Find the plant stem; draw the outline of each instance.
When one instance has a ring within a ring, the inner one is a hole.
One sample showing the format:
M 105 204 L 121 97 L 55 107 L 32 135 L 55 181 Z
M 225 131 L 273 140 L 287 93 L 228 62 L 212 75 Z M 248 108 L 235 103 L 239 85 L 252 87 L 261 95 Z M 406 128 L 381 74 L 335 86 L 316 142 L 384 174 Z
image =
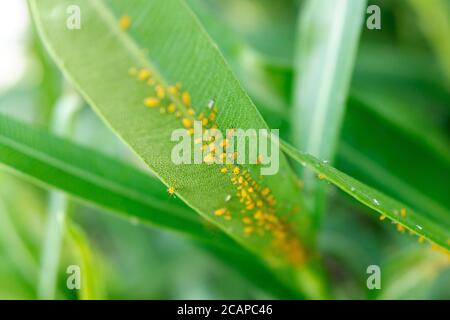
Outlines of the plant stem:
M 57 285 L 57 278 L 61 247 L 63 239 L 64 228 L 67 208 L 68 207 L 66 195 L 58 191 L 50 191 L 49 196 L 49 208 L 47 220 L 46 233 L 41 258 L 41 264 L 39 276 L 38 291 L 38 299 L 54 299 Z M 80 97 L 69 89 L 66 89 L 62 96 L 56 104 L 52 121 L 52 127 L 55 133 L 68 136 L 72 131 L 72 123 L 82 104 Z

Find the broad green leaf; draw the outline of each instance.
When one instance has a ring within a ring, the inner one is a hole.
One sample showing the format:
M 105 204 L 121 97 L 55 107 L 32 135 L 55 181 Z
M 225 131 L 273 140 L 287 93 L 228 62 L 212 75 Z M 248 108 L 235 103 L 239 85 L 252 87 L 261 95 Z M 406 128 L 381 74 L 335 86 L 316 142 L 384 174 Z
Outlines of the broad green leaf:
M 299 149 L 318 157 L 333 162 L 334 158 L 345 108 L 345 102 L 349 87 L 367 1 L 363 0 L 339 0 L 330 2 L 326 0 L 308 0 L 300 11 L 295 66 L 294 98 L 292 140 Z M 326 186 L 318 185 L 307 171 L 304 176 L 305 182 L 314 193 L 313 207 L 312 211 L 315 215 L 316 223 L 319 222 L 325 209 L 326 193 Z
M 170 92 L 169 86 L 180 83 L 183 91 L 189 92 L 195 114 L 207 111 L 208 102 L 213 98 L 218 109 L 216 123 L 219 129 L 238 128 L 267 129 L 266 125 L 253 104 L 236 80 L 217 49 L 183 1 L 172 0 L 135 1 L 131 3 L 120 1 L 34 1 L 30 2 L 36 24 L 54 59 L 92 107 L 100 114 L 109 125 L 143 160 L 166 185 L 174 188 L 178 196 L 203 216 L 226 231 L 234 239 L 275 265 L 286 266 L 300 262 L 308 252 L 310 227 L 305 213 L 293 214 L 297 209 L 304 210 L 298 191 L 298 183 L 285 158 L 281 156 L 278 174 L 262 178 L 259 174 L 259 166 L 243 166 L 261 188 L 269 188 L 276 202 L 277 229 L 282 231 L 283 235 L 270 231 L 263 234 L 254 233 L 243 222 L 243 217 L 247 215 L 252 218 L 255 209 L 247 209 L 237 198 L 238 193 L 229 174 L 220 174 L 220 165 L 175 165 L 171 160 L 171 150 L 175 143 L 170 141 L 172 130 L 182 128 L 182 121 L 165 109 L 160 113 L 157 108 L 148 108 L 143 103 L 146 98 L 157 94 L 154 84 L 140 81 L 129 73 L 130 68 L 149 70 L 154 76 L 154 81 L 165 89 L 167 98 L 182 113 L 181 117 L 193 120 L 189 112 L 189 103 Z M 78 5 L 83 13 L 81 30 L 70 30 L 65 28 L 67 17 L 65 10 L 70 5 Z M 119 29 L 119 18 L 124 15 L 130 18 L 131 23 L 127 31 Z M 231 220 L 215 215 L 215 210 L 227 208 L 232 214 Z M 233 199 L 228 202 L 224 200 L 229 194 Z M 270 204 L 266 204 L 264 210 L 270 210 Z
M 78 199 L 118 213 L 131 222 L 140 222 L 173 230 L 200 241 L 210 253 L 225 261 L 233 261 L 232 266 L 238 269 L 257 285 L 278 297 L 297 298 L 302 297 L 297 290 L 279 278 L 257 257 L 242 249 L 233 241 L 211 225 L 205 224 L 195 212 L 189 209 L 176 198 L 170 198 L 161 183 L 139 170 L 133 168 L 114 159 L 55 136 L 40 129 L 5 116 L 0 115 L 0 162 L 7 168 L 24 175 L 39 183 L 65 192 Z M 257 269 L 257 271 L 249 272 L 250 267 Z M 91 159 L 88 164 L 84 159 Z
M 446 189 L 449 153 L 447 146 L 449 142 L 442 131 L 433 120 L 438 119 L 445 121 L 442 108 L 449 97 L 441 83 L 433 76 L 438 71 L 426 56 L 378 45 L 365 45 L 359 52 L 350 98 L 347 104 L 348 111 L 343 122 L 342 139 L 339 145 L 337 166 L 353 176 L 401 200 L 420 212 L 431 215 L 448 215 L 448 199 Z M 279 106 L 266 93 L 275 86 L 277 76 L 271 81 L 270 76 L 262 77 L 262 70 L 272 70 L 277 67 L 276 63 L 266 57 L 252 67 L 258 70 L 252 71 L 240 66 L 243 62 L 232 48 L 241 48 L 238 52 L 252 49 L 245 49 L 248 45 L 236 37 L 231 37 L 229 28 L 203 12 L 196 1 L 191 1 L 210 34 L 220 42 L 221 49 L 225 51 L 245 87 L 258 103 L 262 112 L 272 126 L 289 130 L 289 119 L 284 112 L 273 113 L 273 108 L 268 108 L 267 104 Z M 411 93 L 414 86 L 421 86 L 420 94 L 426 96 L 426 100 L 421 101 L 418 97 L 400 93 Z M 284 75 L 278 72 L 284 83 L 289 81 L 292 73 L 290 65 L 284 69 Z M 254 87 L 253 83 L 260 83 L 259 89 Z M 434 116 L 430 118 L 430 106 Z M 238 69 L 246 69 L 241 74 Z M 280 106 L 282 111 L 288 106 Z M 374 134 L 367 135 L 368 130 Z M 227 35 L 224 40 L 222 34 Z
M 433 248 L 440 250 L 448 254 L 450 250 L 450 219 L 440 219 L 432 218 L 415 211 L 401 203 L 366 185 L 310 155 L 299 151 L 285 142 L 281 142 L 281 149 L 288 155 L 301 164 L 313 170 L 318 176 L 318 180 L 328 181 L 361 203 L 381 214 L 382 220 L 387 217 L 395 223 L 399 232 L 409 231 L 419 236 L 420 241 L 427 239 L 433 244 Z
M 177 199 L 170 198 L 160 183 L 145 173 L 87 148 L 78 145 L 50 134 L 43 130 L 24 124 L 6 116 L 0 115 L 0 162 L 15 171 L 32 178 L 48 186 L 62 190 L 80 199 L 125 215 L 129 219 L 140 219 L 147 223 L 179 231 L 198 239 L 232 247 L 234 242 L 218 233 L 204 223 Z M 89 162 L 84 161 L 89 158 Z

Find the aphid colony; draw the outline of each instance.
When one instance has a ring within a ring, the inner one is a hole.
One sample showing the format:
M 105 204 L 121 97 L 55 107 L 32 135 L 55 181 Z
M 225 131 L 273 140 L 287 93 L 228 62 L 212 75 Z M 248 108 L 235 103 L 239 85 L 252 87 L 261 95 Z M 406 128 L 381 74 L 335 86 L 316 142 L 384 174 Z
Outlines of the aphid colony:
M 431 246 L 432 250 L 439 251 L 449 256 L 450 258 L 450 252 L 444 248 L 442 248 L 434 244 L 430 241 Z M 396 230 L 400 233 L 405 233 L 406 229 L 406 227 L 401 224 L 397 222 L 393 222 L 396 226 Z M 425 242 L 425 238 L 423 236 L 419 235 L 414 231 L 413 230 L 409 230 L 409 234 L 412 235 L 417 235 L 418 237 L 418 241 L 419 243 L 423 243 Z M 406 218 L 407 216 L 407 212 L 406 208 L 401 208 L 399 212 L 395 211 L 396 214 L 400 214 L 401 218 Z M 384 221 L 387 217 L 385 215 L 381 215 L 379 219 L 380 221 Z M 421 226 L 417 225 L 416 226 L 417 229 L 421 230 L 423 229 Z M 448 241 L 449 241 L 450 244 L 450 238 Z
M 287 257 L 290 262 L 294 264 L 298 264 L 305 260 L 305 253 L 299 241 L 292 231 L 287 221 L 284 221 L 276 215 L 276 200 L 269 187 L 263 187 L 253 179 L 248 171 L 237 166 L 229 165 L 224 165 L 220 171 L 229 176 L 232 183 L 236 188 L 236 197 L 242 205 L 242 210 L 237 214 L 242 221 L 244 234 L 249 236 L 253 234 L 263 237 L 267 232 L 272 236 L 274 248 L 282 253 L 282 255 Z M 226 208 L 220 208 L 215 211 L 215 215 L 228 220 L 232 220 L 232 213 Z
M 431 246 L 433 250 L 442 252 L 447 255 L 450 256 L 450 252 L 444 248 L 442 248 L 434 244 L 430 241 Z M 407 212 L 406 208 L 402 208 L 399 210 L 394 210 L 395 214 L 400 215 L 401 218 L 405 219 L 407 216 Z M 405 233 L 406 229 L 407 228 L 403 225 L 397 222 L 392 221 L 396 225 L 396 230 L 400 233 Z M 413 230 L 409 230 L 409 234 L 412 235 L 417 235 L 418 237 L 418 241 L 419 243 L 423 243 L 425 242 L 425 238 L 423 236 L 419 235 L 414 231 Z M 328 178 L 324 175 L 325 174 L 320 173 L 316 176 L 320 180 L 324 180 Z M 379 206 L 380 205 L 380 201 L 374 198 L 372 201 L 375 205 Z M 386 218 L 386 216 L 382 214 L 379 218 L 380 221 L 384 221 Z M 423 229 L 420 225 L 416 225 L 417 229 L 421 230 Z M 351 186 L 351 191 L 354 192 L 356 188 L 352 187 Z M 450 239 L 448 239 L 448 243 L 450 244 Z
M 288 223 L 276 216 L 276 200 L 270 189 L 262 186 L 253 179 L 249 172 L 239 165 L 228 164 L 224 163 L 219 171 L 229 176 L 231 183 L 236 187 L 236 196 L 242 208 L 238 214 L 232 212 L 226 207 L 215 210 L 214 215 L 219 218 L 229 221 L 240 216 L 243 234 L 247 236 L 256 235 L 262 236 L 268 234 L 272 235 L 274 248 L 293 263 L 299 263 L 304 260 L 305 255 L 299 241 L 290 229 Z M 174 115 L 191 136 L 194 132 L 193 121 L 200 121 L 206 132 L 218 129 L 216 118 L 218 111 L 214 100 L 210 100 L 205 111 L 197 114 L 193 108 L 189 92 L 183 91 L 180 84 L 165 86 L 155 79 L 151 71 L 145 68 L 140 69 L 130 68 L 129 74 L 152 88 L 153 93 L 143 99 L 143 105 L 151 109 L 157 109 L 162 114 Z M 202 144 L 202 149 L 205 153 L 204 162 L 213 162 L 214 157 L 237 159 L 237 152 L 227 155 L 225 151 L 234 131 L 229 129 L 227 137 L 218 143 L 214 141 L 214 134 L 210 134 L 212 139 L 193 141 L 197 144 Z M 168 192 L 171 196 L 176 192 L 175 187 L 169 187 Z M 230 202 L 231 195 L 225 196 L 225 202 Z

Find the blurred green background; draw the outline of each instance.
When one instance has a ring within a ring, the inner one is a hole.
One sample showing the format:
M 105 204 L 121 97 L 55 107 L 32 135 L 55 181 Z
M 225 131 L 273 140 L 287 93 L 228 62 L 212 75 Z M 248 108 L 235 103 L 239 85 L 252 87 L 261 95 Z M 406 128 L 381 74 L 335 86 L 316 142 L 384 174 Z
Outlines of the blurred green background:
M 450 178 L 450 66 L 450 5 L 449 1 L 369 1 L 382 9 L 382 30 L 363 29 L 338 149 L 336 166 L 341 170 L 426 213 L 428 207 L 448 213 L 450 202 L 448 182 Z M 76 245 L 64 231 L 55 296 L 59 299 L 81 298 L 80 292 L 66 289 L 66 267 L 80 262 L 80 247 L 85 249 L 97 297 L 116 299 L 252 299 L 272 297 L 198 244 L 181 236 L 140 225 L 134 221 L 127 221 L 69 198 L 67 224 L 77 228 L 79 236 Z M 364 208 L 342 194 L 331 190 L 328 212 L 318 238 L 329 275 L 334 296 L 338 298 L 450 299 L 450 269 L 440 255 L 407 234 L 400 234 L 388 223 L 380 222 Z M 272 128 L 280 128 L 282 137 L 289 138 L 289 118 L 292 98 L 295 33 L 302 1 L 244 0 L 188 0 L 189 4 L 212 37 Z M 50 60 L 34 30 L 25 0 L 0 2 L 0 112 L 42 126 L 137 166 L 142 165 L 81 100 L 70 130 L 61 131 L 53 124 L 60 118 L 54 107 L 68 102 L 67 97 L 79 99 Z M 55 202 L 64 197 L 57 192 L 44 189 L 0 167 L 0 299 L 30 299 L 46 297 L 45 290 L 39 287 L 47 219 Z M 367 265 L 380 265 L 382 269 L 382 290 L 374 292 L 366 289 Z

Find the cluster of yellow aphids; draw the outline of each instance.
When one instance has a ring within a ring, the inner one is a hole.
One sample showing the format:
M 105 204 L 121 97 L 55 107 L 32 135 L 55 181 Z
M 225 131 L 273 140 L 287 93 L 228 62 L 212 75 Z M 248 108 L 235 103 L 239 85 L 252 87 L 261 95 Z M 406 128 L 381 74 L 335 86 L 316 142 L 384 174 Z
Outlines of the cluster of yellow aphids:
M 431 247 L 432 249 L 438 251 L 445 253 L 445 254 L 450 256 L 450 254 L 448 250 L 439 247 L 431 242 L 430 241 Z M 401 218 L 405 219 L 407 216 L 407 210 L 406 208 L 402 208 L 398 211 L 394 211 L 397 213 L 395 214 L 399 214 Z M 419 243 L 423 243 L 425 242 L 425 238 L 421 235 L 417 235 L 417 232 L 412 230 L 409 230 L 409 234 L 412 235 L 416 235 L 418 236 L 418 241 Z M 401 233 L 405 233 L 406 229 L 407 228 L 403 225 L 397 222 L 395 222 L 396 227 L 397 231 Z M 384 221 L 387 217 L 385 215 L 381 215 L 379 219 L 380 221 Z M 418 230 L 423 230 L 423 227 L 419 225 L 415 225 Z M 450 243 L 450 238 L 448 241 L 449 245 Z
M 219 218 L 228 221 L 239 216 L 242 223 L 242 231 L 245 236 L 255 235 L 259 236 L 272 235 L 273 243 L 276 251 L 281 253 L 293 263 L 299 263 L 304 260 L 305 255 L 301 244 L 291 230 L 287 222 L 277 217 L 276 212 L 277 201 L 269 188 L 260 185 L 257 181 L 253 179 L 249 171 L 241 166 L 224 162 L 219 171 L 229 176 L 231 182 L 236 188 L 235 196 L 242 208 L 238 213 L 232 213 L 229 208 L 223 207 L 215 210 L 214 215 Z M 151 109 L 156 109 L 162 114 L 172 115 L 179 119 L 181 125 L 192 135 L 194 121 L 200 121 L 203 130 L 210 131 L 218 129 L 216 121 L 218 110 L 214 100 L 210 101 L 206 109 L 197 115 L 193 107 L 190 92 L 182 90 L 181 84 L 166 86 L 159 82 L 150 70 L 146 68 L 131 68 L 128 73 L 140 82 L 145 83 L 150 89 L 150 94 L 143 98 L 143 105 Z M 202 139 L 193 143 L 201 143 L 205 156 L 204 161 L 208 163 L 217 156 L 234 159 L 238 156 L 236 152 L 232 154 L 226 154 L 226 149 L 232 137 L 228 136 L 217 145 L 214 140 Z M 168 188 L 168 192 L 171 196 L 176 193 L 176 188 L 172 186 Z M 225 198 L 225 202 L 229 202 L 232 197 L 228 194 Z M 233 135 L 234 129 L 228 129 L 228 135 Z
M 231 183 L 235 186 L 236 190 L 235 195 L 242 207 L 242 209 L 234 215 L 239 216 L 243 226 L 243 233 L 247 236 L 253 235 L 262 237 L 268 234 L 273 240 L 274 249 L 286 256 L 291 263 L 298 264 L 305 260 L 305 253 L 301 244 L 297 237 L 292 231 L 288 222 L 277 216 L 276 199 L 270 188 L 261 186 L 257 181 L 253 179 L 249 171 L 238 166 L 232 165 L 224 165 L 219 172 L 229 175 Z M 226 207 L 215 210 L 215 215 L 230 220 L 234 217 Z M 226 199 L 231 198 L 230 194 Z

